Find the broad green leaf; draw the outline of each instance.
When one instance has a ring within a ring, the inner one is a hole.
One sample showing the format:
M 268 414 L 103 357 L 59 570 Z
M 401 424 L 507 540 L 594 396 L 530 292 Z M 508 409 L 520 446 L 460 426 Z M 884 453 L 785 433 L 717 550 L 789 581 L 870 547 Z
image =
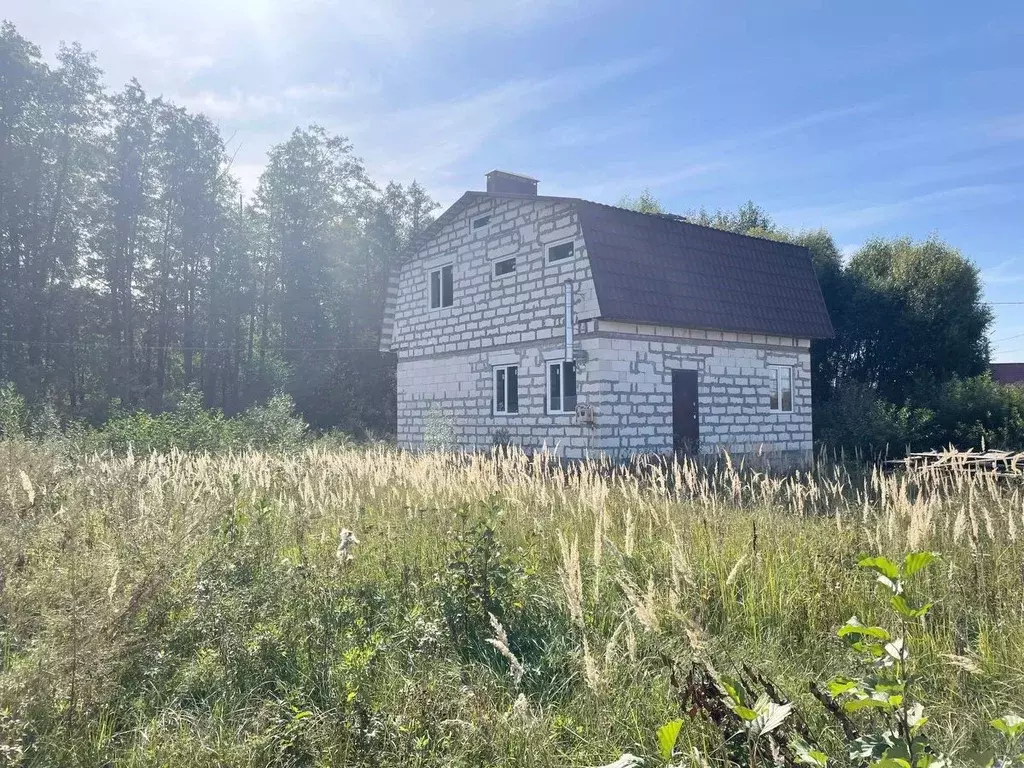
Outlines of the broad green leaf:
M 909 553 L 905 558 L 903 564 L 903 574 L 905 578 L 908 578 L 929 565 L 939 557 L 939 553 L 928 551 Z
M 858 763 L 861 763 L 872 758 L 882 756 L 889 745 L 886 739 L 880 734 L 867 734 L 856 739 L 850 744 L 849 751 L 850 758 Z
M 898 566 L 888 559 L 882 556 L 865 557 L 858 562 L 858 566 L 862 568 L 870 569 L 892 580 L 897 579 L 900 574 Z
M 793 749 L 799 762 L 806 765 L 816 766 L 819 768 L 826 768 L 829 759 L 827 755 L 819 750 L 813 749 L 798 736 L 794 736 L 790 741 L 790 745 Z
M 931 602 L 925 604 L 919 607 L 915 607 L 910 604 L 903 595 L 894 595 L 890 600 L 890 604 L 893 609 L 903 617 L 907 619 L 916 619 L 926 615 L 932 606 Z
M 737 705 L 733 707 L 733 711 L 744 720 L 748 722 L 754 722 L 758 717 L 758 713 L 752 709 L 741 705 Z
M 913 768 L 910 762 L 902 758 L 885 757 L 880 760 L 870 764 L 870 768 Z
M 888 698 L 884 700 L 872 698 L 867 698 L 863 699 L 856 699 L 848 701 L 843 704 L 843 709 L 849 713 L 854 713 L 866 709 L 874 709 L 891 710 L 893 707 Z
M 660 754 L 665 761 L 669 761 L 672 758 L 674 750 L 683 722 L 681 719 L 676 719 L 666 723 L 657 730 L 657 735 Z
M 834 698 L 839 696 L 845 693 L 859 689 L 861 684 L 860 681 L 850 679 L 837 677 L 828 683 L 829 694 Z
M 927 722 L 929 718 L 924 715 L 924 707 L 919 701 L 911 706 L 907 712 L 907 724 L 909 727 L 912 735 L 916 734 Z
M 1024 730 L 1024 719 L 1014 714 L 1009 714 L 999 718 L 995 719 L 991 721 L 991 726 L 1011 739 L 1013 739 Z
M 719 681 L 726 692 L 735 704 L 743 704 L 743 690 L 741 684 L 733 678 L 722 675 Z
M 891 640 L 891 635 L 885 628 L 876 626 L 866 626 L 859 623 L 855 624 L 849 622 L 839 629 L 837 633 L 839 637 L 854 636 L 864 636 L 878 639 L 883 641 L 887 641 Z

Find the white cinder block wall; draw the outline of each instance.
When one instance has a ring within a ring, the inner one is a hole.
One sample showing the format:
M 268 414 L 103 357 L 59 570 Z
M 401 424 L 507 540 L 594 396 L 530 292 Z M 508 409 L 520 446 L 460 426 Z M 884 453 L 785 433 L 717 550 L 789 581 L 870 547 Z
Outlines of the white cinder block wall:
M 812 456 L 811 372 L 808 340 L 723 332 L 636 325 L 598 320 L 595 333 L 587 335 L 589 384 L 597 393 L 599 448 L 612 456 L 641 452 L 666 452 L 672 449 L 672 370 L 697 370 L 700 451 L 709 454 L 725 450 L 732 454 L 781 454 L 786 463 L 806 463 Z M 793 412 L 772 412 L 769 407 L 769 365 L 793 366 Z
M 807 462 L 812 451 L 809 340 L 629 324 L 602 320 L 577 218 L 570 202 L 507 198 L 472 204 L 400 269 L 391 348 L 398 354 L 398 439 L 401 446 L 415 448 L 447 442 L 468 449 L 489 448 L 500 429 L 526 448 L 548 447 L 569 458 L 602 453 L 618 458 L 639 452 L 668 452 L 672 446 L 671 370 L 679 368 L 698 370 L 700 452 L 760 453 L 779 454 L 787 461 Z M 564 355 L 563 284 L 568 279 L 574 284 L 578 400 L 596 407 L 596 426 L 580 426 L 573 415 L 545 413 L 547 363 Z M 492 415 L 493 366 L 519 365 L 519 415 Z M 794 366 L 794 408 L 790 414 L 769 411 L 768 366 L 774 364 Z M 454 287 L 452 308 L 429 309 L 429 271 L 452 263 Z M 573 239 L 576 253 L 571 260 L 547 264 L 546 247 Z M 516 272 L 496 278 L 493 262 L 515 255 Z M 471 220 L 486 214 L 491 217 L 487 228 L 473 232 Z

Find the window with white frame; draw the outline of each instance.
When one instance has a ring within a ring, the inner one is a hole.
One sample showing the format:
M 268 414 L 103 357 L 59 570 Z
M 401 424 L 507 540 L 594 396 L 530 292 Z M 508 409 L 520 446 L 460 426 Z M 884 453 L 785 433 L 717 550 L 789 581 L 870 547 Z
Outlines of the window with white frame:
M 497 367 L 493 369 L 493 414 L 498 415 L 518 414 L 518 368 L 514 365 Z
M 575 413 L 577 400 L 575 366 L 573 361 L 563 361 L 549 364 L 548 375 L 548 413 Z
M 475 231 L 481 229 L 485 227 L 489 224 L 490 220 L 490 215 L 485 215 L 472 220 L 472 229 Z
M 571 258 L 574 254 L 574 243 L 571 241 L 554 245 L 548 247 L 547 252 L 549 262 L 555 262 L 565 260 Z
M 429 292 L 429 305 L 432 310 L 453 306 L 453 265 L 449 264 L 430 271 Z
M 769 384 L 770 388 L 769 399 L 769 406 L 771 411 L 780 412 L 791 412 L 793 408 L 793 366 L 773 365 L 769 367 Z

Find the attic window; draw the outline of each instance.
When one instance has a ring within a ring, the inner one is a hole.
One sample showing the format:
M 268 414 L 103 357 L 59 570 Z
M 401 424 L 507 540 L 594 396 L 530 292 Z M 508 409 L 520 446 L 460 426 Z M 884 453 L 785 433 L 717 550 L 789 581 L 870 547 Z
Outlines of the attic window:
M 516 268 L 516 260 L 514 257 L 495 262 L 494 273 L 496 277 L 514 273 Z
M 472 228 L 474 231 L 482 228 L 488 225 L 490 221 L 490 215 L 486 215 L 477 218 L 473 220 L 472 224 Z
M 574 254 L 574 243 L 571 241 L 548 247 L 548 262 L 556 262 L 571 258 Z

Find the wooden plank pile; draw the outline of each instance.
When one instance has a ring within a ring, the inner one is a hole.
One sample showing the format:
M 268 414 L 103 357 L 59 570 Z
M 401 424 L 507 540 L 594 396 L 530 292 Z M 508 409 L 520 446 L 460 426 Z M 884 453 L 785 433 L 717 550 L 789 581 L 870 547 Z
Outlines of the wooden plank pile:
M 901 467 L 911 470 L 966 472 L 988 472 L 1001 476 L 1024 477 L 1024 452 L 1014 452 L 995 450 L 974 451 L 973 449 L 965 451 L 948 449 L 941 451 L 927 451 L 910 453 L 906 457 L 887 461 L 886 465 L 894 468 Z

